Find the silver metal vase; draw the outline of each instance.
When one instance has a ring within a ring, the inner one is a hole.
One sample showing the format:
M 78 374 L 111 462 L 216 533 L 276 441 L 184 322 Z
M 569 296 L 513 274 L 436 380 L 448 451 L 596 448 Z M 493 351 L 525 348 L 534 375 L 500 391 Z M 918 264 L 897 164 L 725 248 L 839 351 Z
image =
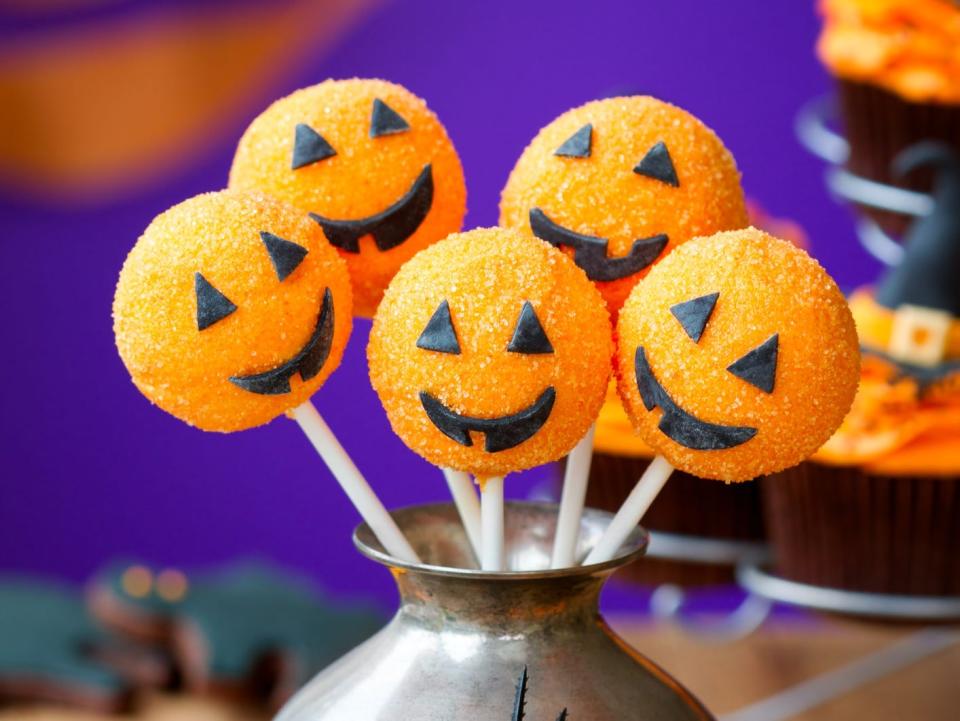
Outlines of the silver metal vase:
M 398 586 L 401 606 L 390 623 L 379 633 L 316 676 L 280 711 L 276 721 L 507 721 L 511 719 L 546 721 L 569 717 L 572 721 L 700 721 L 714 718 L 685 688 L 613 633 L 598 612 L 601 587 L 613 572 L 643 554 L 647 534 L 639 527 L 609 563 L 548 571 L 557 510 L 553 505 L 509 503 L 506 510 L 508 572 L 494 573 L 479 571 L 453 505 L 424 505 L 394 511 L 393 515 L 424 562 L 408 565 L 387 555 L 364 524 L 355 531 L 354 542 L 363 555 L 388 567 Z M 588 508 L 581 523 L 580 558 L 594 544 L 613 516 Z M 515 711 L 518 685 L 523 686 L 522 714 Z

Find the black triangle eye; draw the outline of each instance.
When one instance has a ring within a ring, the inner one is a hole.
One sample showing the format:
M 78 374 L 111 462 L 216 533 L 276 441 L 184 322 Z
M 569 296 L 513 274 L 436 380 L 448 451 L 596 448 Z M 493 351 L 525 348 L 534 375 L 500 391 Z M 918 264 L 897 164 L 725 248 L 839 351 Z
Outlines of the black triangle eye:
M 671 306 L 670 311 L 681 325 L 688 336 L 695 342 L 699 342 L 719 297 L 719 293 L 713 293 Z
M 260 235 L 279 280 L 283 281 L 299 266 L 308 253 L 307 249 L 297 244 L 265 231 L 261 231 Z
M 449 354 L 461 354 L 460 346 L 453 326 L 448 302 L 444 299 L 431 317 L 416 343 L 418 348 Z
M 727 367 L 729 372 L 765 392 L 772 393 L 774 389 L 778 355 L 778 334 L 774 334 L 766 341 Z
M 513 336 L 508 346 L 508 352 L 530 354 L 553 354 L 554 350 L 530 302 L 525 300 Z
M 381 100 L 378 98 L 373 101 L 370 129 L 370 137 L 374 138 L 386 135 L 400 133 L 408 131 L 410 127 L 406 120 Z
M 652 147 L 634 169 L 635 173 L 658 180 L 678 188 L 680 183 L 671 157 L 665 143 L 661 140 Z
M 590 157 L 592 148 L 592 124 L 586 124 L 578 130 L 559 146 L 554 152 L 555 156 L 578 158 L 585 158 Z
M 195 272 L 195 293 L 197 305 L 196 318 L 198 330 L 202 331 L 236 311 L 238 307 L 218 290 L 200 273 Z
M 333 156 L 337 154 L 328 141 L 308 125 L 300 123 L 296 127 L 291 166 L 293 170 L 312 164 Z

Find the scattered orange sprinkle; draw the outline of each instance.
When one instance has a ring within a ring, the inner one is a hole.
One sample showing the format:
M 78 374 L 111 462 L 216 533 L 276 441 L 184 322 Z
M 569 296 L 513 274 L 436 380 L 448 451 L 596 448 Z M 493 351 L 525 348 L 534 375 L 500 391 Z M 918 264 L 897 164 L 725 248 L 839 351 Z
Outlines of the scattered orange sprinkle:
M 734 159 L 713 131 L 688 112 L 647 95 L 596 100 L 564 113 L 540 131 L 523 152 L 503 189 L 500 206 L 500 224 L 530 233 L 529 210 L 538 207 L 554 221 L 576 232 L 608 239 L 608 256 L 627 256 L 635 240 L 666 233 L 670 242 L 664 253 L 695 236 L 744 227 L 748 224 L 744 197 Z M 666 145 L 679 180 L 679 188 L 639 174 L 632 170 L 655 144 L 662 141 Z M 634 285 L 646 274 L 646 270 L 622 279 L 597 283 L 612 314 L 616 314 Z M 593 126 L 590 158 L 556 157 L 555 150 L 577 130 L 589 123 Z
M 747 480 L 797 464 L 821 446 L 839 426 L 853 401 L 859 378 L 859 348 L 853 320 L 841 291 L 816 261 L 791 244 L 752 228 L 689 241 L 663 260 L 631 294 L 620 315 L 618 326 L 618 391 L 641 437 L 679 469 L 703 477 L 729 481 Z M 756 436 L 730 449 L 697 451 L 679 445 L 657 428 L 663 411 L 645 409 L 635 379 L 634 358 L 637 347 L 644 346 L 652 370 L 664 389 L 683 410 L 706 422 L 758 428 Z M 775 334 L 779 334 L 779 349 L 774 388 L 770 395 L 728 372 L 726 368 Z M 676 304 L 717 292 L 719 296 L 699 343 L 689 338 L 669 309 Z
M 345 265 L 317 227 L 296 210 L 265 195 L 222 190 L 197 196 L 163 213 L 152 222 L 127 257 L 118 281 L 113 308 L 116 345 L 134 383 L 152 402 L 187 423 L 205 430 L 229 432 L 261 425 L 310 398 L 339 363 L 352 325 L 351 287 Z M 305 383 L 295 374 L 291 381 L 291 393 L 263 396 L 240 388 L 228 381 L 231 376 L 254 374 L 273 369 L 296 355 L 307 343 L 315 329 L 325 289 L 333 292 L 335 321 L 334 338 L 327 362 L 317 375 Z M 236 311 L 202 331 L 198 331 L 194 275 L 197 271 L 238 307 Z M 305 259 L 281 283 L 259 234 L 264 230 L 309 249 Z
M 371 379 L 394 430 L 408 446 L 434 464 L 473 473 L 479 477 L 498 476 L 555 460 L 570 451 L 594 421 L 604 398 L 610 371 L 612 344 L 609 315 L 597 290 L 568 258 L 547 243 L 508 229 L 490 228 L 455 234 L 423 251 L 401 269 L 388 288 L 375 317 L 368 350 Z M 513 448 L 492 453 L 485 452 L 483 435 L 474 434 L 472 447 L 464 447 L 442 434 L 426 416 L 418 395 L 425 390 L 458 414 L 488 419 L 516 413 L 530 406 L 550 385 L 556 389 L 556 401 L 548 420 L 536 434 Z M 525 300 L 530 302 L 555 352 L 531 355 L 507 351 Z M 447 300 L 461 351 L 459 355 L 420 349 L 416 340 L 443 300 Z
M 422 100 L 400 86 L 379 79 L 330 80 L 298 91 L 274 103 L 252 122 L 240 141 L 230 174 L 229 187 L 267 192 L 307 212 L 338 220 L 363 218 L 385 211 L 407 192 L 427 163 L 432 164 L 434 192 L 431 210 L 414 234 L 400 245 L 381 253 L 368 236 L 360 241 L 360 254 L 343 252 L 353 282 L 355 313 L 371 317 L 385 288 L 396 271 L 420 249 L 460 229 L 466 208 L 466 193 L 463 172 L 458 155 L 443 126 Z M 296 125 L 302 123 L 310 126 L 332 145 L 337 155 L 296 170 L 290 169 Z M 371 105 L 378 98 L 399 114 L 410 126 L 409 131 L 370 138 Z

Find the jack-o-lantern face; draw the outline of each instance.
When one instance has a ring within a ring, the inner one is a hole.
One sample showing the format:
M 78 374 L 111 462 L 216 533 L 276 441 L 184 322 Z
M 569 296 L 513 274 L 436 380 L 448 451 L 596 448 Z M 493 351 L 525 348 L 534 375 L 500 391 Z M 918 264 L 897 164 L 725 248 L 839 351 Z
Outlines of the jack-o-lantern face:
M 198 196 L 173 208 L 155 219 L 130 253 L 121 273 L 113 306 L 117 346 L 135 384 L 152 402 L 185 421 L 206 430 L 234 431 L 262 424 L 308 399 L 338 364 L 351 329 L 351 288 L 344 263 L 324 239 L 321 231 L 297 210 L 262 195 L 226 191 Z
M 859 378 L 859 350 L 852 318 L 842 294 L 822 268 L 801 250 L 752 228 L 694 240 L 677 249 L 636 286 L 618 319 L 618 389 L 626 409 L 644 440 L 679 468 L 695 475 L 732 481 L 745 480 L 799 463 L 828 439 L 849 409 Z
M 599 287 L 612 313 L 616 313 L 634 285 L 668 250 L 692 237 L 746 226 L 747 216 L 738 174 L 733 158 L 712 131 L 687 112 L 648 96 L 614 98 L 593 102 L 567 112 L 540 131 L 519 159 L 504 189 L 501 201 L 501 224 L 531 233 L 565 250 Z
M 353 79 L 320 83 L 277 101 L 253 122 L 240 141 L 230 175 L 230 188 L 265 191 L 306 211 L 346 260 L 354 286 L 355 312 L 370 317 L 395 271 L 420 249 L 460 228 L 465 210 L 465 185 L 459 158 L 442 125 L 421 100 L 402 87 L 382 81 Z
M 612 340 L 608 314 L 597 291 L 574 264 L 544 242 L 496 227 L 455 235 L 418 254 L 393 280 L 375 317 L 368 350 L 371 378 L 395 431 L 413 449 L 437 465 L 468 471 L 481 476 L 501 475 L 554 460 L 568 452 L 589 428 L 601 405 L 609 375 Z

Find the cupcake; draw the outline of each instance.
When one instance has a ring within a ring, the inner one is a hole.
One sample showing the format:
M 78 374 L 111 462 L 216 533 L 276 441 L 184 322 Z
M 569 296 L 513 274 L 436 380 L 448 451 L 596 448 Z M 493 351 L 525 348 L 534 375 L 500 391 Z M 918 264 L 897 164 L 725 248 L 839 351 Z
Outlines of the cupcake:
M 943 144 L 923 143 L 910 149 L 898 161 L 903 167 L 932 166 L 937 170 L 934 213 L 916 222 L 908 232 L 904 259 L 872 288 L 859 289 L 850 299 L 863 351 L 861 384 L 854 406 L 839 430 L 810 461 L 765 479 L 761 490 L 778 573 L 788 579 L 826 587 L 879 593 L 934 596 L 960 596 L 960 288 L 957 282 L 960 256 L 960 155 Z
M 725 484 L 699 478 L 678 470 L 674 472 L 644 517 L 642 525 L 650 531 L 721 541 L 761 542 L 764 538 L 759 486 L 753 483 Z M 627 497 L 655 454 L 636 434 L 616 393 L 612 383 L 598 418 L 586 501 L 587 505 L 615 512 Z M 684 562 L 646 557 L 618 572 L 620 577 L 639 583 L 653 585 L 669 582 L 692 587 L 733 581 L 733 568 L 724 565 Z
M 825 23 L 816 48 L 821 60 L 838 80 L 841 115 L 850 147 L 848 167 L 855 175 L 920 191 L 929 191 L 932 175 L 926 172 L 906 180 L 891 171 L 890 160 L 905 148 L 921 140 L 940 140 L 960 150 L 960 6 L 951 0 L 822 0 L 820 7 Z M 896 232 L 904 231 L 908 218 L 870 211 L 886 228 Z

